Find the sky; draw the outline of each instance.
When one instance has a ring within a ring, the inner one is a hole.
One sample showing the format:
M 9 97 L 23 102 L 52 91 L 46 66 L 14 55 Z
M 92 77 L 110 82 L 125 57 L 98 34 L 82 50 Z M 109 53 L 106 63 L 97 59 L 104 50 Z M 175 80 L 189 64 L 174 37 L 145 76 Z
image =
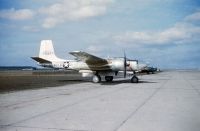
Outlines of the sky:
M 56 55 L 61 58 L 66 59 L 75 59 L 67 52 L 78 50 L 85 51 L 94 55 L 105 58 L 114 57 L 123 57 L 124 51 L 126 52 L 126 56 L 131 59 L 137 59 L 141 62 L 161 68 L 200 68 L 200 0 L 50 0 L 14 0 L 10 1 L 6 0 L 0 0 L 0 66 L 17 66 L 21 65 L 30 66 L 37 66 L 36 62 L 29 57 L 34 56 L 38 56 L 40 43 L 41 40 L 50 39 L 53 41 Z

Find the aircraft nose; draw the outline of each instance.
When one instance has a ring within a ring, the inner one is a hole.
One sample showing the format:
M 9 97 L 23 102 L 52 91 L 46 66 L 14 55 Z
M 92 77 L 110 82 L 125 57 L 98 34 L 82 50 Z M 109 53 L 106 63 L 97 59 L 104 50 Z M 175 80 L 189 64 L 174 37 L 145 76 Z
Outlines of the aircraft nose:
M 147 64 L 140 64 L 138 65 L 139 69 L 140 70 L 141 70 L 147 67 Z

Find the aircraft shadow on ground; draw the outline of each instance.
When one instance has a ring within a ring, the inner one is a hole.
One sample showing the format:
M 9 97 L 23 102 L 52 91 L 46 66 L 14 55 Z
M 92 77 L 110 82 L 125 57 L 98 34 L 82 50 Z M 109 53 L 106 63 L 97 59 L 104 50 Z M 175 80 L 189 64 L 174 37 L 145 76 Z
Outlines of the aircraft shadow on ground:
M 110 82 L 103 81 L 99 83 L 95 83 L 97 84 L 106 85 L 114 85 L 126 83 L 131 83 L 130 81 L 131 80 L 112 80 L 114 81 Z M 60 80 L 58 81 L 62 83 L 65 84 L 63 83 L 70 84 L 83 83 L 87 82 L 94 83 L 90 80 Z M 158 82 L 150 81 L 140 81 L 137 83 L 132 83 L 133 84 L 149 83 L 156 83 Z
M 120 80 L 116 81 L 108 82 L 104 81 L 99 84 L 103 85 L 114 85 L 126 83 L 131 83 L 130 80 Z M 131 84 L 135 84 L 148 83 L 156 83 L 158 82 L 148 81 L 140 81 L 137 83 L 133 83 Z
M 59 80 L 56 82 L 65 83 L 70 83 L 68 84 L 79 83 L 86 82 L 88 81 L 80 80 Z

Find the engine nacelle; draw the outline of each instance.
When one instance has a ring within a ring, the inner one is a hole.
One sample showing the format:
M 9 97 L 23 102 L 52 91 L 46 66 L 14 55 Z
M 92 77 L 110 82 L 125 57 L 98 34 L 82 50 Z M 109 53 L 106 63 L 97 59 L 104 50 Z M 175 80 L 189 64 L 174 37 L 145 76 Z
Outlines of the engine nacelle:
M 123 70 L 124 70 L 124 60 L 122 59 L 113 59 L 111 62 L 112 67 L 111 65 L 112 69 L 113 70 L 115 71 L 116 69 L 116 71 Z
M 134 71 L 138 70 L 138 61 L 134 60 L 128 60 L 127 63 L 127 70 L 130 71 Z

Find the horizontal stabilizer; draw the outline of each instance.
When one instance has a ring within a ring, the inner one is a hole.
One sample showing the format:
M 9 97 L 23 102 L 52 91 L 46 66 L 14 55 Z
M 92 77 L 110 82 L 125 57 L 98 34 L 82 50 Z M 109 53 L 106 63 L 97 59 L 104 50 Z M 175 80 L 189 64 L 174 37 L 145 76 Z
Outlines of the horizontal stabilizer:
M 53 63 L 50 61 L 46 60 L 39 57 L 31 57 L 31 58 L 40 63 Z

